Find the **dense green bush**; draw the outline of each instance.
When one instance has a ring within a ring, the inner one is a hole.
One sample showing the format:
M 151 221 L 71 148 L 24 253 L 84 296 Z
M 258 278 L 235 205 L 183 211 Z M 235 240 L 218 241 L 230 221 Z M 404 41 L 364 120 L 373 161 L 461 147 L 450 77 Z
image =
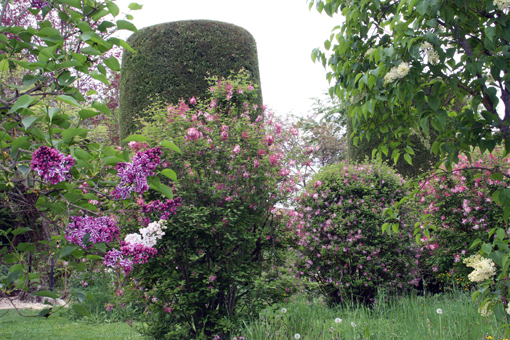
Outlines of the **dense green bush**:
M 225 78 L 229 76 L 231 71 L 237 72 L 243 68 L 249 71 L 253 83 L 260 85 L 260 80 L 256 44 L 252 35 L 241 27 L 226 23 L 207 20 L 192 20 L 160 24 L 142 29 L 129 38 L 128 42 L 137 53 L 125 51 L 122 60 L 122 71 L 120 83 L 120 134 L 122 139 L 136 130 L 133 117 L 144 115 L 144 111 L 156 97 L 166 103 L 177 103 L 182 99 L 187 100 L 192 97 L 205 97 L 209 86 L 205 76 L 216 75 Z M 255 102 L 260 107 L 263 101 L 259 85 Z
M 350 299 L 356 302 L 372 302 L 379 288 L 394 293 L 418 284 L 418 273 L 413 259 L 412 236 L 405 224 L 401 224 L 401 233 L 388 235 L 381 232 L 381 227 L 384 222 L 382 211 L 405 196 L 404 180 L 388 166 L 374 163 L 364 163 L 357 165 L 340 163 L 322 169 L 309 183 L 299 200 L 299 205 L 292 215 L 291 223 L 300 236 L 297 266 L 297 275 L 318 282 L 321 292 L 331 305 Z

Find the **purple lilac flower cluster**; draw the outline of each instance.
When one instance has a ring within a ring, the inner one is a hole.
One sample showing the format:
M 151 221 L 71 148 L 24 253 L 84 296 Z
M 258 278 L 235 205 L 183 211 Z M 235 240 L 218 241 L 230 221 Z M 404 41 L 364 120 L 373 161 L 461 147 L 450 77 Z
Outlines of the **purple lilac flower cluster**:
M 157 249 L 143 245 L 144 244 L 136 243 L 134 244 L 123 241 L 121 243 L 120 251 L 116 249 L 110 250 L 105 256 L 104 261 L 104 265 L 110 267 L 114 267 L 118 264 L 123 270 L 127 274 L 129 274 L 133 268 L 134 265 L 147 263 L 150 258 L 154 257 L 157 253 Z
M 32 0 L 31 3 L 31 7 L 37 9 L 41 9 L 46 6 L 49 6 L 49 2 L 48 1 L 36 0 Z
M 165 203 L 158 200 L 152 201 L 147 204 L 143 203 L 141 200 L 139 204 L 141 207 L 142 213 L 150 213 L 158 211 L 163 212 L 159 219 L 168 220 L 171 214 L 175 214 L 177 209 L 177 208 L 181 206 L 181 199 L 182 198 L 178 197 L 174 199 L 167 199 Z M 150 221 L 149 217 L 144 218 L 143 222 L 146 227 Z
M 58 184 L 59 182 L 67 180 L 71 178 L 70 168 L 75 165 L 71 155 L 66 156 L 55 149 L 46 146 L 42 146 L 33 153 L 31 164 L 31 169 L 37 172 L 38 175 L 44 180 L 54 185 Z
M 70 242 L 78 245 L 84 248 L 90 248 L 91 246 L 87 246 L 83 244 L 83 239 L 86 234 L 90 234 L 89 242 L 94 243 L 108 243 L 113 241 L 116 237 L 120 235 L 119 229 L 115 221 L 106 216 L 101 217 L 83 216 L 71 216 L 73 222 L 69 224 L 66 230 L 66 239 Z
M 142 193 L 150 189 L 146 178 L 149 176 L 154 176 L 154 171 L 161 161 L 160 157 L 161 153 L 161 147 L 140 151 L 133 157 L 132 163 L 118 163 L 117 166 L 118 175 L 121 179 L 120 183 L 112 193 L 116 198 L 125 199 L 129 197 L 132 190 L 138 193 Z

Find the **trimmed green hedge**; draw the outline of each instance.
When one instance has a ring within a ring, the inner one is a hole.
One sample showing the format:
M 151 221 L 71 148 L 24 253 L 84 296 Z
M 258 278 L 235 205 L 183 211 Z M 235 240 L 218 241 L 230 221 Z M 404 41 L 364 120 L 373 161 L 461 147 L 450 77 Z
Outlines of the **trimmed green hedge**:
M 165 102 L 177 104 L 181 98 L 187 100 L 193 96 L 204 97 L 208 85 L 205 79 L 208 75 L 226 77 L 233 71 L 237 73 L 243 67 L 253 76 L 253 82 L 258 85 L 258 105 L 262 106 L 262 101 L 256 44 L 252 35 L 243 28 L 228 23 L 206 20 L 192 20 L 166 23 L 145 28 L 130 36 L 127 41 L 137 54 L 124 50 L 120 86 L 120 134 L 122 139 L 137 129 L 134 117 L 145 115 L 144 111 L 156 97 Z

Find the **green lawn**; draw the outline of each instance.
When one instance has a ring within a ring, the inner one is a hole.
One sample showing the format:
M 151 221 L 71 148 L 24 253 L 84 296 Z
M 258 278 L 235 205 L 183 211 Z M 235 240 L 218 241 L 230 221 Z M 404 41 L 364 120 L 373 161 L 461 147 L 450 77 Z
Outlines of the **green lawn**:
M 6 315 L 0 318 L 0 340 L 44 340 L 48 339 L 55 340 L 82 340 L 119 339 L 144 339 L 135 330 L 125 323 L 95 324 L 88 324 L 84 322 L 73 322 L 64 317 L 57 315 L 53 315 L 47 319 L 43 318 L 28 318 L 19 316 L 15 310 L 9 310 Z M 30 310 L 22 310 L 23 314 L 30 315 L 37 315 L 40 311 Z M 0 315 L 4 314 L 6 310 L 1 310 Z

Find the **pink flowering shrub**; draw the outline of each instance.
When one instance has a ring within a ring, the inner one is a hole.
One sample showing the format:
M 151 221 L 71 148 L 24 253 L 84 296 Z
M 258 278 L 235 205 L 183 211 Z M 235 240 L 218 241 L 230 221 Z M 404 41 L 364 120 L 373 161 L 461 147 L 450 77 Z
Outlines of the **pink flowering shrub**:
M 207 339 L 216 334 L 227 335 L 241 308 L 247 313 L 254 313 L 265 304 L 284 299 L 285 287 L 268 275 L 262 275 L 263 268 L 268 270 L 274 258 L 274 251 L 287 248 L 290 232 L 281 231 L 271 216 L 276 203 L 283 201 L 296 190 L 294 176 L 287 169 L 286 162 L 278 143 L 291 131 L 280 131 L 272 124 L 269 112 L 251 119 L 259 109 L 253 102 L 255 90 L 246 83 L 245 73 L 241 73 L 238 77 L 211 82 L 211 98 L 206 101 L 198 98 L 164 108 L 152 107 L 151 121 L 144 121 L 142 133 L 151 143 L 160 138 L 173 140 L 182 151 L 183 156 L 170 153 L 160 156 L 180 175 L 173 187 L 182 199 L 178 214 L 170 215 L 165 235 L 157 245 L 158 255 L 132 272 L 142 286 L 154 293 L 146 301 L 149 334 L 156 338 L 196 338 L 203 332 Z M 273 284 L 261 284 L 262 278 Z
M 318 282 L 320 291 L 331 305 L 350 299 L 356 302 L 374 302 L 378 289 L 386 289 L 391 292 L 398 292 L 413 287 L 419 283 L 419 274 L 416 269 L 412 235 L 403 223 L 400 233 L 388 235 L 381 233 L 381 227 L 384 223 L 383 210 L 404 196 L 404 180 L 386 165 L 367 163 L 352 165 L 340 163 L 322 169 L 308 184 L 305 191 L 298 199 L 297 209 L 293 212 L 289 224 L 299 236 L 295 276 Z
M 476 253 L 478 248 L 470 249 L 476 238 L 489 243 L 489 231 L 494 228 L 506 228 L 503 219 L 503 209 L 493 201 L 492 195 L 496 190 L 509 187 L 510 181 L 502 176 L 498 177 L 491 177 L 492 169 L 499 169 L 502 173 L 510 174 L 509 166 L 510 158 L 501 159 L 497 152 L 482 154 L 478 151 L 472 153 L 472 163 L 463 155 L 450 173 L 442 168 L 421 184 L 423 188 L 419 194 L 418 205 L 425 217 L 421 225 L 423 245 L 421 251 L 423 260 L 421 264 L 432 280 L 437 274 L 451 271 L 466 277 L 471 270 L 463 264 L 462 260 Z M 425 230 L 430 228 L 436 229 L 430 234 L 430 238 L 424 235 Z

